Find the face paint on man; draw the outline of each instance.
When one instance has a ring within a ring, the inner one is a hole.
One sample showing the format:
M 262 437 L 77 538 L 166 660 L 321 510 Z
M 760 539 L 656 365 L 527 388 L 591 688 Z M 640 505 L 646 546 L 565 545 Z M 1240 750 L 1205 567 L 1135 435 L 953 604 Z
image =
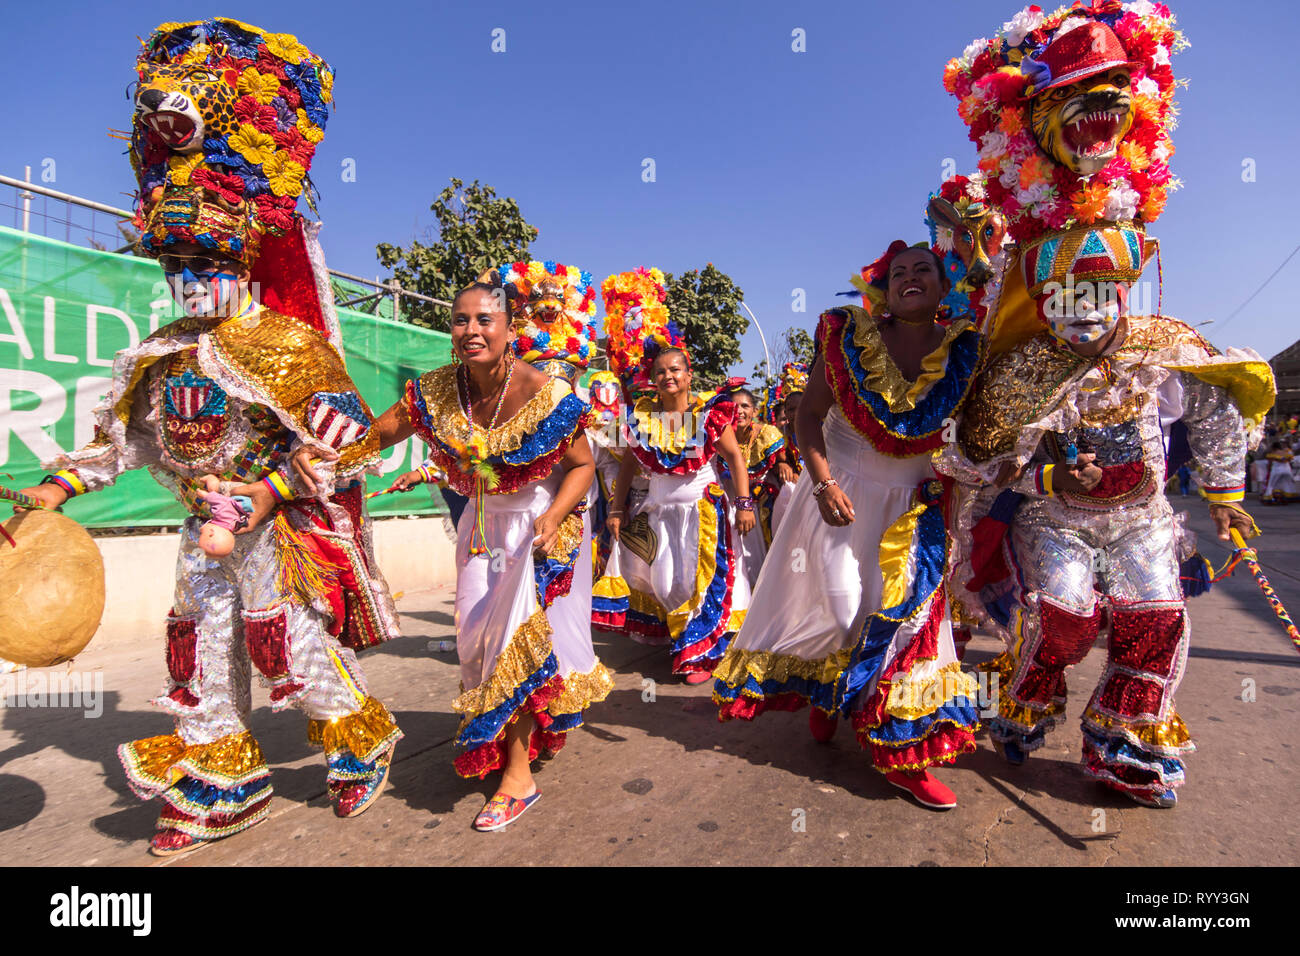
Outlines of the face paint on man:
M 1111 333 L 1123 314 L 1127 295 L 1127 285 L 1122 283 L 1082 281 L 1072 286 L 1058 287 L 1040 300 L 1041 315 L 1052 335 L 1065 345 L 1085 345 L 1099 341 Z
M 232 263 L 210 272 L 193 273 L 187 265 L 181 272 L 166 272 L 167 281 L 173 297 L 186 316 L 194 317 L 226 315 L 239 292 L 239 275 L 233 270 L 237 267 Z

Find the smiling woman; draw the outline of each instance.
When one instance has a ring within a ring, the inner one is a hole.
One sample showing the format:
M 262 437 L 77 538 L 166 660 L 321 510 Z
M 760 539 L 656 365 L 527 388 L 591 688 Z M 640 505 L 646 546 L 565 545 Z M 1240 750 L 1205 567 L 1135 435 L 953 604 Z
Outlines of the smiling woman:
M 861 308 L 835 309 L 822 315 L 817 332 L 817 354 L 797 412 L 798 443 L 805 467 L 772 540 L 749 617 L 716 670 L 714 698 L 721 719 L 752 719 L 765 710 L 796 710 L 811 704 L 810 727 L 817 741 L 830 741 L 840 715 L 851 716 L 861 743 L 887 780 L 930 808 L 948 809 L 957 803 L 954 794 L 925 769 L 974 749 L 975 683 L 959 669 L 943 587 L 948 548 L 940 485 L 930 463 L 946 422 L 957 414 L 971 383 L 980 354 L 980 337 L 966 317 L 941 328 L 934 318 L 949 285 L 932 250 L 897 242 L 863 274 L 884 296 L 885 312 L 877 318 Z
M 592 650 L 590 536 L 584 500 L 596 472 L 585 435 L 592 412 L 563 379 L 550 377 L 515 356 L 516 336 L 512 316 L 530 297 L 494 271 L 461 291 L 453 302 L 452 343 L 455 362 L 407 383 L 406 394 L 377 423 L 383 448 L 416 434 L 430 447 L 432 460 L 454 490 L 472 499 L 457 523 L 456 640 L 463 691 L 451 706 L 463 716 L 456 742 L 466 750 L 454 760 L 457 772 L 468 778 L 502 770 L 501 783 L 473 824 L 480 831 L 496 830 L 512 823 L 540 797 L 529 767 L 530 760 L 558 753 L 570 731 L 582 725 L 586 707 L 607 697 L 614 680 Z

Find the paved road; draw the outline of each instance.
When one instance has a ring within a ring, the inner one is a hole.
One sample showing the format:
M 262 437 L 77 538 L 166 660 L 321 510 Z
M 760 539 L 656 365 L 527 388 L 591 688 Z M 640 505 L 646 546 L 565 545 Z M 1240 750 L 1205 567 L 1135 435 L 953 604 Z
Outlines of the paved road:
M 804 714 L 768 714 L 753 724 L 716 722 L 707 687 L 688 687 L 670 676 L 665 653 L 598 633 L 598 652 L 617 673 L 617 688 L 560 755 L 537 773 L 543 799 L 525 818 L 499 834 L 477 834 L 468 827 L 492 787 L 455 777 L 450 743 L 459 719 L 449 709 L 459 681 L 454 656 L 429 653 L 430 639 L 451 637 L 451 589 L 402 595 L 404 636 L 362 657 L 374 692 L 388 703 L 408 736 L 398 748 L 390 790 L 360 819 L 337 821 L 324 798 L 323 760 L 305 743 L 305 719 L 296 712 L 273 714 L 261 689 L 251 723 L 274 769 L 273 816 L 256 829 L 166 864 L 144 853 L 158 807 L 132 797 L 114 755 L 117 742 L 167 732 L 170 722 L 145 704 L 164 679 L 161 631 L 115 647 L 88 649 L 74 664 L 76 671 L 103 673 L 103 715 L 90 720 L 78 709 L 17 706 L 0 712 L 0 863 L 84 865 L 467 864 L 726 864 L 1065 865 L 1294 864 L 1300 861 L 1300 831 L 1292 806 L 1300 781 L 1294 747 L 1300 691 L 1300 658 L 1243 568 L 1234 579 L 1192 603 L 1193 647 L 1178 706 L 1199 743 L 1176 810 L 1142 809 L 1099 788 L 1079 771 L 1077 723 L 1059 732 L 1021 769 L 1004 765 L 981 733 L 977 752 L 941 774 L 959 795 L 960 806 L 944 814 L 920 809 L 892 789 L 870 767 L 846 727 L 829 747 L 811 741 Z M 1281 599 L 1300 614 L 1300 507 L 1255 510 L 1267 535 L 1258 544 Z M 1071 676 L 1073 719 L 1101 671 L 1100 647 Z M 1211 540 L 1203 504 L 1187 499 L 1205 551 L 1219 565 L 1227 552 Z M 977 634 L 968 659 L 985 659 L 997 652 L 995 641 Z

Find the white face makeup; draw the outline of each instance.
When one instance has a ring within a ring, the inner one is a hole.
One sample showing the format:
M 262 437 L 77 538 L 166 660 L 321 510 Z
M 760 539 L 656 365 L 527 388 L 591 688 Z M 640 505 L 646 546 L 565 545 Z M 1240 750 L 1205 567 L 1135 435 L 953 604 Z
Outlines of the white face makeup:
M 1080 282 L 1072 287 L 1050 286 L 1045 290 L 1048 294 L 1042 305 L 1042 315 L 1052 335 L 1065 345 L 1084 345 L 1098 341 L 1108 335 L 1116 326 L 1123 312 L 1123 287 L 1111 282 Z

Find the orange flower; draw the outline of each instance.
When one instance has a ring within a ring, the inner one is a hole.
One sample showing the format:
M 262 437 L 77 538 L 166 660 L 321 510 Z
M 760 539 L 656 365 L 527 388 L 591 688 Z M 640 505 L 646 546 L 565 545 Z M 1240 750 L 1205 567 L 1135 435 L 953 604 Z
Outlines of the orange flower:
M 1163 210 L 1167 199 L 1166 190 L 1162 187 L 1154 187 L 1139 212 L 1144 222 L 1152 222 L 1159 217 Z
M 1094 182 L 1088 184 L 1071 197 L 1071 202 L 1076 215 L 1081 223 L 1094 223 L 1102 215 L 1109 192 L 1108 188 L 1103 184 Z
M 1023 130 L 1024 126 L 1021 110 L 1015 109 L 1008 109 L 1003 111 L 999 129 L 1006 134 L 1009 138 L 1015 136 Z
M 1119 156 L 1132 168 L 1136 170 L 1145 169 L 1150 161 L 1146 151 L 1137 141 L 1126 140 L 1119 145 Z
M 1021 165 L 1019 184 L 1022 189 L 1027 189 L 1035 183 L 1048 181 L 1051 177 L 1053 164 L 1048 158 L 1040 153 L 1035 153 Z

